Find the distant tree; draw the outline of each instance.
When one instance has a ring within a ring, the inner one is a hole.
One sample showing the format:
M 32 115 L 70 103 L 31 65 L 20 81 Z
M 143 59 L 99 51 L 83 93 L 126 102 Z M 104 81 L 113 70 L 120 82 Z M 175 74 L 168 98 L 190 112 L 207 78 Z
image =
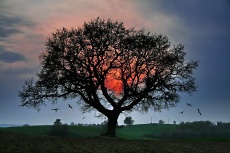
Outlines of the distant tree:
M 164 121 L 163 120 L 159 120 L 159 124 L 164 124 Z
M 74 122 L 70 122 L 72 123 L 69 125 L 74 126 L 75 125 Z
M 124 125 L 125 124 L 130 126 L 131 125 L 133 125 L 134 121 L 131 116 L 130 117 L 126 117 L 124 121 Z
M 62 119 L 56 119 L 56 120 L 53 125 L 62 125 L 61 120 Z
M 29 124 L 25 124 L 22 126 L 31 126 Z
M 32 107 L 39 110 L 41 105 L 49 101 L 56 103 L 59 98 L 68 99 L 76 99 L 84 112 L 96 110 L 108 118 L 108 123 L 107 129 L 104 135 L 111 136 L 115 136 L 116 127 L 118 118 L 121 113 L 133 111 L 146 112 L 150 109 L 154 109 L 155 111 L 159 111 L 173 107 L 179 102 L 179 92 L 186 92 L 190 94 L 196 90 L 195 79 L 193 76 L 194 69 L 198 66 L 198 62 L 185 60 L 184 45 L 171 46 L 169 39 L 165 35 L 151 34 L 142 30 L 137 30 L 133 28 L 126 29 L 122 22 L 101 19 L 98 18 L 84 23 L 83 27 L 68 30 L 64 28 L 53 33 L 48 39 L 46 43 L 46 49 L 40 56 L 41 63 L 40 70 L 37 74 L 37 79 L 32 79 L 26 80 L 22 90 L 18 92 L 21 99 L 21 106 Z
M 79 126 L 83 126 L 84 125 L 80 123 L 76 124 Z

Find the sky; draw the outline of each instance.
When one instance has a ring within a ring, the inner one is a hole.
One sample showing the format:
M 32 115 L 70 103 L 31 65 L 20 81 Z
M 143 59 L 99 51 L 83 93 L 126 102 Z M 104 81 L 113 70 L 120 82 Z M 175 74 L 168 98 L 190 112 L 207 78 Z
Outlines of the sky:
M 97 124 L 101 123 L 105 119 L 94 117 L 99 114 L 95 112 L 82 114 L 77 104 L 73 101 L 59 101 L 55 106 L 47 102 L 47 106 L 42 106 L 40 111 L 38 112 L 32 108 L 19 107 L 20 101 L 17 92 L 21 90 L 25 80 L 34 77 L 39 70 L 39 54 L 45 50 L 45 43 L 48 37 L 54 32 L 62 27 L 69 28 L 74 28 L 81 27 L 85 21 L 87 22 L 98 17 L 123 22 L 126 28 L 133 27 L 137 29 L 144 29 L 152 33 L 162 34 L 167 36 L 173 45 L 183 44 L 185 46 L 186 60 L 192 60 L 199 61 L 199 65 L 194 74 L 198 88 L 197 92 L 193 93 L 191 96 L 187 94 L 181 94 L 180 102 L 176 107 L 160 112 L 155 112 L 151 109 L 146 114 L 135 112 L 128 114 L 121 114 L 118 120 L 118 124 L 123 124 L 125 117 L 130 115 L 134 120 L 134 124 L 145 124 L 162 120 L 166 123 L 181 122 L 204 121 L 208 120 L 214 122 L 221 121 L 226 122 L 230 122 L 230 54 L 229 46 L 230 38 L 230 1 L 226 0 L 144 0 L 40 0 L 0 0 L 0 124 L 19 124 L 42 125 L 49 125 L 59 118 L 61 122 L 69 124 L 72 122 L 76 123 L 88 124 L 93 123 Z M 57 107 L 61 109 L 57 112 L 50 109 Z M 198 107 L 203 115 L 200 116 L 197 111 Z M 186 102 L 192 104 L 192 107 L 187 106 Z M 70 103 L 73 109 L 67 108 Z M 184 114 L 178 113 L 185 110 Z

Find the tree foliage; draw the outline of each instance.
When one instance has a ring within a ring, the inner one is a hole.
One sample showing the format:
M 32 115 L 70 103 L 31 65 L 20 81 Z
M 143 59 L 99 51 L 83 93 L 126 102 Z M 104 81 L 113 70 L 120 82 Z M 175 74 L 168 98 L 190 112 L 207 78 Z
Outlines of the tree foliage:
M 146 112 L 150 109 L 154 109 L 155 111 L 159 111 L 173 107 L 179 102 L 179 92 L 186 92 L 190 94 L 196 90 L 195 80 L 193 76 L 193 71 L 198 65 L 197 61 L 185 61 L 184 45 L 171 46 L 169 39 L 165 36 L 160 34 L 152 34 L 143 30 L 129 29 L 125 28 L 122 22 L 101 19 L 98 18 L 84 23 L 83 27 L 69 30 L 65 28 L 56 31 L 49 37 L 46 43 L 46 50 L 40 55 L 41 67 L 36 79 L 27 80 L 19 94 L 21 101 L 21 106 L 31 107 L 38 109 L 48 101 L 56 103 L 58 98 L 69 99 L 75 99 L 81 107 L 83 112 L 97 110 L 108 118 L 108 129 L 107 134 L 114 135 L 117 119 L 121 112 L 126 111 L 134 111 Z
M 133 125 L 134 121 L 131 116 L 127 117 L 126 117 L 124 121 L 124 124 L 129 125 Z
M 54 123 L 53 124 L 53 125 L 57 125 L 58 126 L 62 125 L 61 120 L 62 119 L 56 119 Z
M 163 120 L 159 120 L 159 124 L 164 124 L 164 121 Z

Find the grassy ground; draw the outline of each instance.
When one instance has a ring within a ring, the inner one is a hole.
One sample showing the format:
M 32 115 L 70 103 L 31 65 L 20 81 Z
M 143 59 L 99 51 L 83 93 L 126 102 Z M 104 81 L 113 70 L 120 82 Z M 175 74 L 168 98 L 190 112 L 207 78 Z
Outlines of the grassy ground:
M 93 137 L 101 135 L 102 131 L 103 131 L 102 127 L 86 126 L 68 126 L 70 133 L 70 137 Z M 14 127 L 4 128 L 2 129 L 7 130 L 9 131 L 21 133 L 29 135 L 46 136 L 50 131 L 52 126 L 51 125 L 47 125 L 45 126 L 32 126 Z
M 14 132 L 7 130 L 0 129 L 0 153 L 11 153 L 15 152 L 19 153 L 23 152 L 24 153 L 77 153 L 137 153 L 197 153 L 226 153 L 230 152 L 230 142 L 217 142 L 195 141 L 191 141 L 153 140 L 127 140 L 116 138 L 95 137 L 89 138 L 68 138 L 48 136 L 44 136 L 30 135 Z
M 173 153 L 192 152 L 213 153 L 211 152 L 221 153 L 230 152 L 230 139 L 218 139 L 214 138 L 210 139 L 205 138 L 189 140 L 156 140 L 148 138 L 143 137 L 143 135 L 150 133 L 158 134 L 165 131 L 169 131 L 173 132 L 177 130 L 177 125 L 169 125 L 165 124 L 161 125 L 157 124 L 150 125 L 149 123 L 145 125 L 137 125 L 129 126 L 117 129 L 117 138 L 107 138 L 99 136 L 104 132 L 104 128 L 100 126 L 68 126 L 70 134 L 65 138 L 61 137 L 48 136 L 48 134 L 52 128 L 52 126 L 26 126 L 20 127 L 0 128 L 0 153 L 23 152 L 27 153 L 31 152 L 35 153 L 52 152 L 72 153 L 85 152 L 83 153 L 92 152 L 101 152 L 99 153 L 108 152 L 113 153 L 111 152 L 123 153 L 128 152 L 139 153 L 143 152 L 144 153 L 153 152 L 160 153 L 169 152 Z
M 144 137 L 142 136 L 149 133 L 153 133 L 157 134 L 160 133 L 164 131 L 175 131 L 177 127 L 176 125 L 172 125 L 162 124 L 163 125 L 155 124 L 139 124 L 141 125 L 136 125 L 128 126 L 124 128 L 118 129 L 117 132 L 117 136 L 124 139 L 130 139 L 128 140 L 139 139 L 149 139 Z
M 175 126 L 177 125 L 166 125 L 168 124 L 160 125 L 157 124 L 153 125 L 147 124 L 143 124 L 141 125 L 134 125 L 128 126 L 121 128 L 117 128 L 117 137 L 124 139 L 132 140 L 137 139 L 148 139 L 143 137 L 144 134 L 153 133 L 158 134 L 156 133 L 160 133 L 164 131 L 175 131 L 177 127 Z M 68 126 L 70 133 L 70 137 L 92 137 L 99 136 L 104 132 L 104 128 L 100 126 Z M 51 129 L 52 126 L 24 126 L 22 127 L 16 127 L 4 128 L 4 130 L 8 130 L 10 131 L 17 132 L 30 135 L 47 135 Z
M 117 137 L 122 139 L 131 140 L 156 140 L 152 138 L 145 137 L 145 135 L 150 134 L 161 134 L 161 133 L 166 131 L 170 133 L 170 132 L 174 132 L 177 131 L 178 125 L 173 125 L 161 124 L 163 125 L 155 124 L 144 124 L 140 125 L 136 125 L 128 126 L 121 128 L 117 128 Z M 68 126 L 69 130 L 68 128 L 69 133 L 67 137 L 74 138 L 83 138 L 100 136 L 104 132 L 104 128 L 100 126 Z M 51 125 L 47 126 L 28 126 L 18 127 L 2 128 L 2 129 L 13 132 L 16 132 L 29 135 L 38 136 L 45 136 L 49 135 L 49 133 L 52 127 Z M 193 140 L 200 141 L 213 141 L 226 142 L 230 142 L 230 139 L 220 138 L 207 138 L 203 137 L 205 138 L 197 138 Z

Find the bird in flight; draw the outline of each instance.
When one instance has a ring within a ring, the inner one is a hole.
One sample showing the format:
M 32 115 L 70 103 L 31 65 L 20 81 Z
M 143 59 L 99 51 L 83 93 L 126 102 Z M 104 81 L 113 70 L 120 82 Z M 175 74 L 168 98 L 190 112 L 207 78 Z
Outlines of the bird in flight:
M 193 106 L 191 104 L 187 103 L 188 106 Z
M 183 111 L 182 111 L 178 114 L 183 114 L 185 112 Z
M 82 118 L 85 119 L 85 117 Z
M 69 108 L 73 109 L 71 105 L 69 104 L 68 103 Z
M 199 109 L 198 108 L 198 112 L 201 116 L 201 113 Z
M 51 109 L 56 111 L 56 112 L 60 109 L 58 108 L 53 109 Z

